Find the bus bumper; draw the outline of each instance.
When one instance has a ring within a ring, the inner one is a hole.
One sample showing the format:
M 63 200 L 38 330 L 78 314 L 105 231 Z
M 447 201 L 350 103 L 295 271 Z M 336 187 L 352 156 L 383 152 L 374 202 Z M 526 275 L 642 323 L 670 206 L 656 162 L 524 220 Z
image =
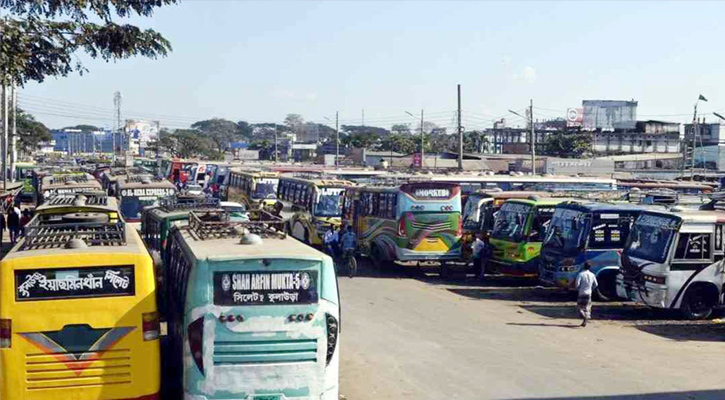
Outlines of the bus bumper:
M 424 261 L 461 260 L 461 253 L 460 248 L 458 249 L 445 252 L 424 252 L 412 250 L 404 248 L 396 248 L 396 258 L 400 261 Z
M 572 289 L 574 285 L 578 271 L 574 272 L 563 272 L 559 271 L 553 272 L 542 268 L 539 272 L 539 278 L 541 282 L 551 286 L 568 289 Z
M 251 395 L 244 397 L 238 397 L 240 398 L 226 396 L 209 398 L 209 397 L 201 395 L 195 395 L 187 393 L 184 393 L 184 400 L 217 400 L 215 399 L 224 400 L 314 400 L 339 400 L 338 389 L 330 390 L 323 393 L 318 397 L 289 397 L 282 395 Z
M 511 276 L 534 277 L 538 276 L 539 270 L 539 266 L 538 257 L 525 262 L 507 261 L 492 258 L 488 260 L 488 266 L 487 271 Z

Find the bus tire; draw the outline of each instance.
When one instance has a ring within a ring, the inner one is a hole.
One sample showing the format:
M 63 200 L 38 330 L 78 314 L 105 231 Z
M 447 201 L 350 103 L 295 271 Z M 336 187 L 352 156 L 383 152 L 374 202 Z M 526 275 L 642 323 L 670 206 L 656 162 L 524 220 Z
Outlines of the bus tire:
M 681 305 L 681 312 L 686 319 L 693 320 L 698 320 L 707 319 L 711 314 L 716 304 L 718 295 L 716 289 L 708 285 L 696 284 L 687 289 Z
M 378 245 L 373 245 L 370 256 L 374 268 L 379 271 L 385 270 L 388 267 L 389 263 L 388 261 L 384 259 L 383 253 Z
M 616 278 L 617 272 L 613 270 L 601 272 L 597 277 L 598 286 L 595 291 L 595 295 L 597 300 L 602 301 L 612 301 L 617 299 L 618 297 L 616 293 Z

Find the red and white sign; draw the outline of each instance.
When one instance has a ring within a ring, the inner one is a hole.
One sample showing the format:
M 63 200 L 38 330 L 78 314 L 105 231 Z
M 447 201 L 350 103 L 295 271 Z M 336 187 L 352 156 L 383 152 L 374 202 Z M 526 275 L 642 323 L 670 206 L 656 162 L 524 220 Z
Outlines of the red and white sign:
M 583 108 L 568 108 L 566 117 L 567 123 L 567 127 L 579 127 L 582 125 L 583 115 Z

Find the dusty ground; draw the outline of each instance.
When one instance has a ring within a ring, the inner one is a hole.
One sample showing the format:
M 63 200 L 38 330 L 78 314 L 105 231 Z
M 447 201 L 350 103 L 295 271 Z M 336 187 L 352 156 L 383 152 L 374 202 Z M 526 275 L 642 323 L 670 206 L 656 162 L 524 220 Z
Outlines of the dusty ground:
M 423 273 L 416 269 L 399 267 L 395 271 L 379 274 L 363 268 L 362 277 L 340 279 L 342 302 L 341 395 L 350 400 L 381 399 L 628 399 L 725 399 L 725 382 L 722 371 L 725 366 L 725 325 L 716 320 L 696 323 L 677 320 L 678 315 L 623 303 L 594 304 L 594 321 L 588 328 L 579 328 L 574 299 L 568 294 L 536 286 L 534 282 L 497 278 L 480 285 L 471 278 L 441 282 L 436 275 Z

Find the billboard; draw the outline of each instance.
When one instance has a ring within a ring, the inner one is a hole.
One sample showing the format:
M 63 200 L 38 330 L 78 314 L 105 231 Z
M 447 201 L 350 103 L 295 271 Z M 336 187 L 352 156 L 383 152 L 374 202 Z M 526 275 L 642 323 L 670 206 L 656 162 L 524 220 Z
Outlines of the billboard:
M 583 108 L 567 108 L 566 121 L 567 127 L 581 127 L 583 118 Z
M 608 131 L 613 131 L 616 129 L 635 129 L 636 123 L 636 117 L 637 101 L 603 100 L 584 100 L 582 103 L 583 112 L 582 125 L 583 129 L 591 131 L 597 130 Z

